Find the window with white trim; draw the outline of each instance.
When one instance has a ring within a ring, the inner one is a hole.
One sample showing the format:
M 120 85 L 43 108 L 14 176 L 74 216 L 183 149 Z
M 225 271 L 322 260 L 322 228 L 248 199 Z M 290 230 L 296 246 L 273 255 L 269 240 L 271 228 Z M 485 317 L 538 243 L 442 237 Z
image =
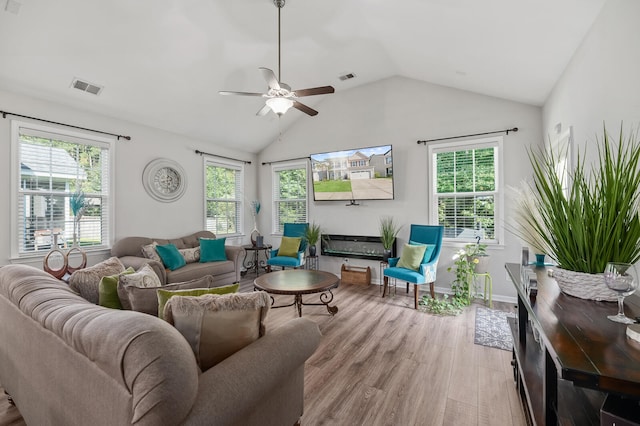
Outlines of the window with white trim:
M 92 135 L 24 122 L 12 121 L 13 174 L 13 234 L 12 251 L 15 256 L 26 256 L 45 252 L 55 247 L 70 247 L 74 242 L 84 248 L 108 248 L 112 234 L 111 217 L 112 207 L 111 161 L 113 140 Z
M 282 234 L 284 227 L 284 223 L 307 223 L 308 192 L 307 171 L 307 162 L 303 163 L 293 163 L 281 164 L 272 166 L 273 210 L 273 232 L 276 234 Z
M 432 172 L 430 186 L 431 221 L 444 226 L 444 238 L 468 242 L 476 240 L 478 235 L 483 242 L 496 243 L 502 240 L 502 227 L 498 226 L 502 217 L 502 200 L 501 165 L 502 137 L 430 145 L 428 152 Z
M 218 236 L 238 235 L 242 233 L 243 207 L 243 200 L 242 193 L 244 174 L 244 168 L 242 163 L 221 162 L 205 158 L 205 228 Z

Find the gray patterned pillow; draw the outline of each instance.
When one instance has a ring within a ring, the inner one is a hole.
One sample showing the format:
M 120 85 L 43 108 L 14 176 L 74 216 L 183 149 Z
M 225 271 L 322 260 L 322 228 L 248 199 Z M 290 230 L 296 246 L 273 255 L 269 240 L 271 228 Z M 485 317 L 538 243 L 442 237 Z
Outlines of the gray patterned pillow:
M 91 303 L 98 304 L 99 300 L 99 285 L 101 278 L 105 276 L 116 275 L 124 271 L 125 267 L 117 257 L 112 257 L 97 264 L 74 272 L 69 279 L 69 287 Z
M 161 287 L 161 282 L 157 275 L 153 269 L 148 263 L 143 266 L 136 272 L 128 275 L 122 274 L 119 277 L 119 282 L 124 286 L 133 286 L 142 288 L 157 287 Z
M 193 247 L 195 248 L 179 249 L 178 248 L 179 253 L 183 256 L 187 264 L 192 263 L 199 262 L 200 258 L 200 247 Z
M 153 243 L 146 245 L 142 247 L 142 253 L 145 258 L 151 259 L 159 262 L 162 263 L 162 261 L 156 250 L 156 246 L 159 244 L 155 241 Z

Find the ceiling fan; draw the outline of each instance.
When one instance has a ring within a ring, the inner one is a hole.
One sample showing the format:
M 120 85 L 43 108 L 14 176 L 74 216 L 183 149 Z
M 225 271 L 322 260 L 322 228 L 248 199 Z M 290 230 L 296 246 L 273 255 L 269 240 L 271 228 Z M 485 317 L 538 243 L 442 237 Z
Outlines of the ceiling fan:
M 259 68 L 268 85 L 269 89 L 266 93 L 240 92 L 232 91 L 220 91 L 220 95 L 254 96 L 258 96 L 266 98 L 266 104 L 255 114 L 259 116 L 264 116 L 271 110 L 279 116 L 283 115 L 289 108 L 293 107 L 311 116 L 315 116 L 319 112 L 299 102 L 297 98 L 308 96 L 334 93 L 335 89 L 331 86 L 323 86 L 319 87 L 295 90 L 291 90 L 291 87 L 280 80 L 281 64 L 281 46 L 280 13 L 285 4 L 285 0 L 272 0 L 278 9 L 278 74 L 277 79 L 275 74 L 271 69 L 263 67 Z

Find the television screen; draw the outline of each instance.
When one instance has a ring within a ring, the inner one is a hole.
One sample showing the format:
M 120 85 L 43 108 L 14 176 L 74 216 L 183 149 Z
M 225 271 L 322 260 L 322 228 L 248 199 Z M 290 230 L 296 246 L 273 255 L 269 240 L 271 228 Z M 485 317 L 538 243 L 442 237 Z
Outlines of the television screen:
M 313 186 L 314 200 L 318 201 L 343 200 L 389 200 L 394 199 L 393 166 L 392 149 L 391 144 L 380 146 L 314 154 L 310 155 Z

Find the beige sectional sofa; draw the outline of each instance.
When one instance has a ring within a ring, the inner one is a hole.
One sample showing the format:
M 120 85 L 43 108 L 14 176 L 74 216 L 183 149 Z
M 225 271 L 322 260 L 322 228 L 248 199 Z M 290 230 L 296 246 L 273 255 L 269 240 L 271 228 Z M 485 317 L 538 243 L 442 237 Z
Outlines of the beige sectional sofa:
M 111 250 L 111 255 L 119 258 L 125 267 L 132 267 L 137 270 L 146 263 L 150 264 L 159 276 L 162 284 L 181 282 L 192 280 L 207 275 L 213 275 L 216 287 L 239 282 L 241 278 L 242 263 L 245 255 L 245 250 L 239 246 L 225 246 L 227 261 L 201 263 L 189 263 L 181 268 L 172 271 L 165 269 L 162 263 L 144 257 L 142 247 L 155 242 L 162 245 L 171 243 L 176 245 L 177 249 L 182 249 L 198 247 L 200 243 L 200 238 L 215 238 L 214 234 L 208 231 L 200 231 L 181 238 L 172 239 L 141 237 L 126 237 L 119 240 L 114 244 Z
M 73 292 L 66 284 L 35 268 L 23 265 L 0 266 L 0 383 L 12 397 L 27 424 L 34 425 L 232 425 L 294 425 L 303 412 L 304 363 L 319 345 L 320 334 L 316 323 L 303 318 L 295 319 L 274 330 L 268 329 L 265 335 L 204 372 L 199 371 L 194 354 L 186 339 L 168 323 L 156 317 L 138 312 L 109 309 L 92 304 Z

